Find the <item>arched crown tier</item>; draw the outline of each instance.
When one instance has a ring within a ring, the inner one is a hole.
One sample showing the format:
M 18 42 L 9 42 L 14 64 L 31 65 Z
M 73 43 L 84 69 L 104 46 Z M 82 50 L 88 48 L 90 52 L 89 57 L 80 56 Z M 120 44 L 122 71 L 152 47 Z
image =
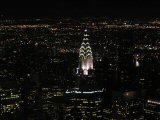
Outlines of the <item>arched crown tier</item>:
M 89 69 L 93 69 L 93 59 L 91 47 L 89 43 L 89 37 L 88 39 L 89 35 L 87 34 L 87 30 L 83 31 L 85 32 L 84 35 L 83 41 L 80 48 L 79 54 L 80 68 L 81 69 L 83 70 L 83 74 L 86 75 L 88 75 L 88 71 Z

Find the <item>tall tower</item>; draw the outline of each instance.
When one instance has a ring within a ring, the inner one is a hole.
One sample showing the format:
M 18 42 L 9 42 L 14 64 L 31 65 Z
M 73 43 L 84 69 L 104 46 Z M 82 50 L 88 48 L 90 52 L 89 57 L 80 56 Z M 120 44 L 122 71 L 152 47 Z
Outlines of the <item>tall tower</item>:
M 89 35 L 87 33 L 87 29 L 85 29 L 84 34 L 83 42 L 82 42 L 79 53 L 79 69 L 82 70 L 84 75 L 88 75 L 88 70 L 92 70 L 93 68 L 93 59 L 92 52 L 89 42 L 89 38 L 88 40 Z
M 67 120 L 88 120 L 86 119 L 92 120 L 103 119 L 102 108 L 103 103 L 102 101 L 102 97 L 104 90 L 104 89 L 97 88 L 95 80 L 94 72 L 93 67 L 93 58 L 91 48 L 89 42 L 89 38 L 88 40 L 89 35 L 87 34 L 87 30 L 84 31 L 84 36 L 83 41 L 80 48 L 79 55 L 79 65 L 77 71 L 78 76 L 77 74 L 75 85 L 73 89 L 68 89 L 65 93 L 66 101 L 65 110 L 65 114 L 64 119 Z

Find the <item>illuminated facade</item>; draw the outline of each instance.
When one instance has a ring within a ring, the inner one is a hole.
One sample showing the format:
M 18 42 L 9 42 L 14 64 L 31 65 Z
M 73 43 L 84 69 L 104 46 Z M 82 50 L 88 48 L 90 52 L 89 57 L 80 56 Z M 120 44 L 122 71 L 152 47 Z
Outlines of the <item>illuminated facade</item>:
M 85 30 L 83 41 L 80 48 L 79 54 L 79 58 L 80 62 L 79 65 L 79 69 L 83 70 L 83 73 L 84 75 L 88 75 L 88 70 L 93 69 L 93 60 L 92 51 L 90 46 L 88 36 L 90 35 L 87 34 L 87 30 Z
M 1 101 L 0 109 L 1 113 L 0 114 L 2 115 L 7 113 L 12 114 L 16 114 L 16 112 L 20 110 L 20 105 L 22 102 L 20 98 L 21 95 L 19 90 L 15 89 L 1 89 L 0 87 L 0 103 Z
M 144 109 L 144 111 L 145 115 L 144 113 L 145 119 L 146 120 L 150 120 L 152 119 L 156 120 L 160 119 L 160 108 L 159 110 L 160 106 L 160 100 L 158 99 L 148 99 L 145 104 Z
M 143 102 L 139 97 L 137 92 L 135 91 L 119 92 L 115 92 L 114 90 L 113 94 L 112 103 L 112 109 L 113 119 L 133 119 L 144 120 L 143 111 Z
M 86 119 L 92 120 L 103 119 L 102 112 L 102 100 L 101 95 L 103 91 L 104 90 L 90 91 L 82 91 L 76 90 L 74 91 L 66 91 L 66 97 L 67 99 L 65 109 L 65 117 L 64 115 L 65 120 L 88 120 Z
M 42 95 L 43 103 L 42 107 L 43 111 L 45 111 L 51 119 L 63 119 L 62 116 L 63 107 L 63 103 L 61 101 L 63 98 L 63 89 L 59 88 L 59 86 L 55 86 L 51 87 L 43 87 L 42 90 Z

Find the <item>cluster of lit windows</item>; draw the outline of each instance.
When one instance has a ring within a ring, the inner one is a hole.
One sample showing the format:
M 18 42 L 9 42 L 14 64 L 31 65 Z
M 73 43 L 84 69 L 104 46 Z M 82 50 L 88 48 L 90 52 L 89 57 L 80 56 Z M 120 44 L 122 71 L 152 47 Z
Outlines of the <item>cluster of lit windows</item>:
M 47 111 L 47 113 L 50 117 L 52 119 L 58 119 L 59 114 L 60 116 L 59 112 L 63 111 L 62 107 L 63 109 L 63 104 L 57 104 L 53 102 L 49 101 L 48 101 L 44 103 L 43 102 L 42 108 L 46 113 Z
M 7 90 L 1 90 L 0 93 L 1 91 L 0 97 L 1 95 L 1 100 L 14 99 L 18 99 L 20 96 L 21 95 L 19 90 L 9 89 Z
M 63 90 L 59 88 L 42 88 L 43 94 L 43 98 L 48 99 L 48 98 L 52 98 L 58 96 L 63 96 Z
M 118 113 L 119 117 L 126 118 L 128 116 L 133 117 L 133 116 L 137 117 L 137 116 L 138 115 L 138 118 L 139 117 L 141 117 L 141 115 L 139 115 L 139 110 L 143 111 L 141 110 L 143 110 L 142 108 L 143 104 L 142 101 L 137 100 L 125 101 L 119 100 L 116 100 L 113 102 L 112 109 L 113 114 L 115 111 L 117 115 Z
M 10 104 L 4 105 L 1 106 L 1 112 L 2 110 L 1 114 L 6 113 L 12 113 L 12 114 L 18 109 L 20 109 L 19 104 L 15 103 L 14 104 Z
M 69 104 L 66 104 L 65 111 L 65 117 L 68 118 L 75 118 L 76 120 L 76 117 L 80 117 L 82 119 L 87 119 L 88 117 L 88 115 L 93 117 L 94 118 L 102 118 L 102 113 L 100 112 L 102 112 L 100 108 L 101 102 L 102 104 L 102 99 L 100 98 L 89 98 L 91 99 L 85 98 L 80 98 L 76 97 L 78 98 L 70 98 L 69 100 Z M 77 114 L 76 116 L 73 111 L 75 109 L 77 110 L 75 111 Z
M 22 102 L 20 99 L 20 95 L 21 97 L 20 91 L 15 89 L 0 89 L 0 93 L 1 99 L 0 97 L 1 101 L 1 114 L 6 113 L 8 112 L 13 114 L 18 108 L 19 111 L 20 107 L 20 103 Z

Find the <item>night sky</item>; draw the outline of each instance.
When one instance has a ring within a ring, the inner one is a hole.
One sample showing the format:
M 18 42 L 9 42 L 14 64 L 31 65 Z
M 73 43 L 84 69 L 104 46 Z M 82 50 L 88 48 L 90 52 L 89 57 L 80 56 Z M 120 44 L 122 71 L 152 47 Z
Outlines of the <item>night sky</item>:
M 145 2 L 141 0 L 132 0 L 125 1 L 119 0 L 119 3 L 118 1 L 111 0 L 113 1 L 106 0 L 107 2 L 103 0 L 94 0 L 98 2 L 94 2 L 93 0 L 83 1 L 78 0 L 72 1 L 68 1 L 70 0 L 56 2 L 52 0 L 52 3 L 51 1 L 41 2 L 17 2 L 1 2 L 0 5 L 0 14 L 6 17 L 21 18 L 42 18 L 63 17 L 87 17 L 102 16 L 109 17 L 142 17 L 140 18 L 149 17 L 147 18 L 154 17 L 160 17 L 160 8 L 158 3 L 152 1 L 150 2 Z

